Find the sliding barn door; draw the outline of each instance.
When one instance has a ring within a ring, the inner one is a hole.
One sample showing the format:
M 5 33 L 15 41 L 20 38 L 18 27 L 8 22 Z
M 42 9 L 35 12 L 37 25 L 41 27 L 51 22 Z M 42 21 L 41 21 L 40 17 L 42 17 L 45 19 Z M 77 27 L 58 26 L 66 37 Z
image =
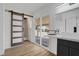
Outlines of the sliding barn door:
M 23 43 L 24 39 L 23 41 L 23 22 L 24 16 L 25 15 L 21 14 L 15 12 L 11 12 L 11 46 L 17 45 Z

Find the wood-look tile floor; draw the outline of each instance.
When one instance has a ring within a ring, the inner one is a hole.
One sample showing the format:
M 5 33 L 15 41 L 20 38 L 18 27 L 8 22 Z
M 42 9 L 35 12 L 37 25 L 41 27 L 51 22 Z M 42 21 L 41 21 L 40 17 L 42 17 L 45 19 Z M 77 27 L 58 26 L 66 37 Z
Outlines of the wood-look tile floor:
M 54 54 L 53 54 L 47 50 L 32 43 L 28 41 L 25 41 L 27 42 L 23 42 L 25 43 L 20 46 L 12 48 L 5 50 L 5 56 L 54 56 Z

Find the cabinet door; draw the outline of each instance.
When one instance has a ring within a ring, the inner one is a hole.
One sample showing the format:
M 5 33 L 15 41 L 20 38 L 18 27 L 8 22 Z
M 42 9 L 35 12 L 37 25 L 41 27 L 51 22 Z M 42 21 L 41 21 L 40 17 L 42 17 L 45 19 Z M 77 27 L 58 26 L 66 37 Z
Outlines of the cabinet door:
M 57 38 L 56 38 L 51 35 L 48 37 L 50 37 L 49 42 L 49 47 L 50 51 L 54 52 L 54 54 L 57 54 Z
M 71 48 L 70 49 L 70 55 L 73 56 L 79 56 L 79 49 Z
M 69 55 L 68 48 L 68 47 L 61 44 L 59 44 L 57 48 L 57 55 L 60 56 L 68 56 Z

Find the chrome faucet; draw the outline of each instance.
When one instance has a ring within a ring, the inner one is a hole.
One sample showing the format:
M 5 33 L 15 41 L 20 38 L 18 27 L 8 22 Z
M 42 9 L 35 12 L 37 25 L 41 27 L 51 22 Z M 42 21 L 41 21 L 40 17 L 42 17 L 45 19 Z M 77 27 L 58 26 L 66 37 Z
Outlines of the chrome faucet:
M 55 30 L 49 30 L 50 33 L 50 31 L 55 33 L 52 34 L 56 34 L 59 33 L 59 30 L 57 29 Z

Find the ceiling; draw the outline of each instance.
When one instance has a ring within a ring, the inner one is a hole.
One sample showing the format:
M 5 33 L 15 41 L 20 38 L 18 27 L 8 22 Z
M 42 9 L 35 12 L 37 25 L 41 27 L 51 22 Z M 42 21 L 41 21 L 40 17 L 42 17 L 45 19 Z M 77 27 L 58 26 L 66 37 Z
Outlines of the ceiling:
M 57 3 L 6 3 L 4 4 L 5 8 L 5 9 L 17 11 L 22 13 L 31 14 L 37 10 L 41 9 L 39 8 L 44 8 L 45 6 L 52 5 L 58 5 L 56 4 L 60 5 Z
M 31 13 L 44 6 L 48 5 L 50 3 L 11 3 L 9 4 L 5 4 L 5 8 L 11 10 L 15 10 L 28 13 Z

